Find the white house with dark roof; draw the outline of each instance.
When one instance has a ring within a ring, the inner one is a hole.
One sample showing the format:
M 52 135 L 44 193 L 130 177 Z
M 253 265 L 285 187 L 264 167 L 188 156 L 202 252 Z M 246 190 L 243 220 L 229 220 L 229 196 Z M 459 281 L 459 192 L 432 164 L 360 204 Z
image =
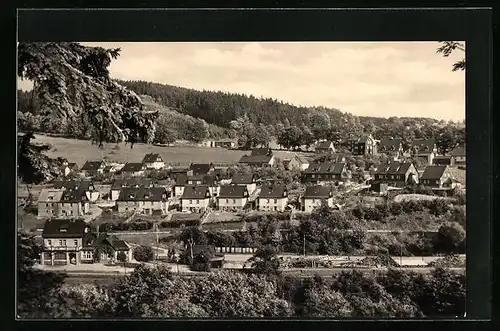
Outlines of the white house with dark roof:
M 134 188 L 143 187 L 150 188 L 154 186 L 152 179 L 148 178 L 144 178 L 132 177 L 133 178 L 119 179 L 115 179 L 111 185 L 110 194 L 110 199 L 115 202 L 119 197 L 122 188 L 131 187 L 136 187 Z
M 81 171 L 87 176 L 95 176 L 95 175 L 104 173 L 104 169 L 106 165 L 106 164 L 103 160 L 100 160 L 96 161 L 88 161 L 82 166 Z
M 285 185 L 281 184 L 269 185 L 267 184 L 262 186 L 259 196 L 257 200 L 258 210 L 263 211 L 284 211 L 288 204 L 288 196 L 287 191 Z
M 121 173 L 127 176 L 143 176 L 145 172 L 146 168 L 146 166 L 142 163 L 126 163 L 124 167 L 121 169 Z
M 116 200 L 116 204 L 120 213 L 133 211 L 139 213 L 150 215 L 156 214 L 159 215 L 166 215 L 168 208 L 168 192 L 165 188 L 159 187 L 123 187 L 120 192 L 118 199 Z
M 403 146 L 403 140 L 399 138 L 391 138 L 393 137 L 389 138 L 381 139 L 379 143 L 378 144 L 377 149 L 378 153 L 382 153 L 385 154 L 393 160 L 396 161 L 402 159 L 404 153 Z
M 454 164 L 461 165 L 465 165 L 466 163 L 466 147 L 464 146 L 462 147 L 457 147 L 452 150 L 450 154 L 452 156 L 454 163 Z
M 231 184 L 234 185 L 241 186 L 245 186 L 247 190 L 248 193 L 251 194 L 255 191 L 257 187 L 255 175 L 251 174 L 235 174 L 231 179 Z
M 305 182 L 310 183 L 318 183 L 335 182 L 339 183 L 344 181 L 344 179 L 347 175 L 347 168 L 345 163 L 341 162 L 327 162 L 323 163 L 311 163 L 307 169 L 303 171 L 303 177 Z
M 212 163 L 203 164 L 191 163 L 189 169 L 188 175 L 193 176 L 207 175 L 213 172 L 214 171 L 214 167 Z
M 147 153 L 143 159 L 142 163 L 146 168 L 147 169 L 155 169 L 157 170 L 162 169 L 166 166 L 162 158 L 159 154 L 155 153 L 149 153 L 148 155 Z
M 38 205 L 38 217 L 66 217 L 73 218 L 83 216 L 90 212 L 90 199 L 96 195 L 98 198 L 99 193 L 93 189 L 93 184 L 89 181 L 60 181 L 55 183 L 55 188 L 43 189 L 39 196 L 37 203 Z
M 195 213 L 201 213 L 205 211 L 208 207 L 210 202 L 211 196 L 208 186 L 204 185 L 199 185 L 195 186 L 186 186 L 184 189 L 183 194 L 181 198 L 181 208 L 183 212 L 189 211 Z
M 460 187 L 461 183 L 454 179 L 450 171 L 448 166 L 444 165 L 432 165 L 426 167 L 423 173 L 420 178 L 420 182 L 424 185 L 433 188 L 449 188 Z
M 315 153 L 320 154 L 331 153 L 335 153 L 335 148 L 333 142 L 329 141 L 321 141 L 317 143 L 315 147 Z
M 317 185 L 313 186 L 307 186 L 305 192 L 302 198 L 303 211 L 307 212 L 311 212 L 317 207 L 321 205 L 322 201 L 326 201 L 326 202 L 329 207 L 333 207 L 333 194 L 331 189 L 326 186 Z
M 382 164 L 378 166 L 377 170 L 374 175 L 374 184 L 385 183 L 390 186 L 397 187 L 404 187 L 408 185 L 415 184 L 419 183 L 419 175 L 417 170 L 412 163 L 408 162 L 403 163 L 394 161 L 386 164 Z
M 377 144 L 375 139 L 370 135 L 363 135 L 361 136 L 354 136 L 342 142 L 341 145 L 345 147 L 354 155 L 377 155 Z
M 250 155 L 246 154 L 241 157 L 238 163 L 241 164 L 245 164 L 252 167 L 272 167 L 276 164 L 276 160 L 271 149 L 269 148 L 260 148 L 256 149 L 253 149 Z
M 235 212 L 238 211 L 242 211 L 246 206 L 248 201 L 249 195 L 246 186 L 230 185 L 225 186 L 221 186 L 220 193 L 217 199 L 217 205 L 219 210 L 224 211 L 231 211 Z
M 433 160 L 437 153 L 437 147 L 435 141 L 432 139 L 417 139 L 412 142 L 410 148 L 410 155 L 420 160 L 425 164 L 429 165 L 433 165 Z

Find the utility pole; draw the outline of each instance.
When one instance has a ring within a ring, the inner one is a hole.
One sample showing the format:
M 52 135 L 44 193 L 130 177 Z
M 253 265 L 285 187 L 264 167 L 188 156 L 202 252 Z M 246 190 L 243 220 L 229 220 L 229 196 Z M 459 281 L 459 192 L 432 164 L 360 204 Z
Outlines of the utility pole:
M 159 239 L 158 224 L 155 224 L 156 232 L 156 266 L 158 266 L 158 260 L 159 244 Z
M 305 239 L 305 232 L 303 235 L 303 253 L 304 257 L 306 256 L 306 252 Z

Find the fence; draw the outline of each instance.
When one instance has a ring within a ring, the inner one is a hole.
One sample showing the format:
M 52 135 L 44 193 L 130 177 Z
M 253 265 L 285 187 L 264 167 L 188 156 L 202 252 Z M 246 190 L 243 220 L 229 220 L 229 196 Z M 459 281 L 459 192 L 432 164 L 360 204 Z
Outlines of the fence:
M 224 253 L 243 254 L 254 254 L 257 249 L 252 247 L 215 247 L 217 253 L 218 252 Z

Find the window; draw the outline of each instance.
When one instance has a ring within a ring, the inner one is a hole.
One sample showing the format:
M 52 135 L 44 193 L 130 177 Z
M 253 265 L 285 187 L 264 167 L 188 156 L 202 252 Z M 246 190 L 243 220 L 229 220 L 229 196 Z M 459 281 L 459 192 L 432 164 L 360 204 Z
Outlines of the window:
M 59 240 L 59 246 L 63 246 L 63 240 Z
M 50 204 L 46 203 L 46 207 L 49 207 L 49 205 Z
M 47 245 L 50 246 L 52 245 L 51 240 L 47 240 Z
M 270 203 L 270 199 L 267 199 L 267 203 Z
M 274 203 L 276 204 L 277 203 L 277 199 L 274 199 Z
M 74 240 L 74 246 L 78 246 L 78 240 Z
M 198 200 L 196 200 L 196 204 L 199 204 L 200 201 Z
M 226 199 L 226 203 L 229 203 L 229 201 L 230 200 Z
M 92 259 L 92 251 L 84 251 L 83 254 L 84 259 Z
M 236 200 L 234 199 L 232 201 L 234 205 L 236 202 Z
M 312 199 L 312 203 L 315 203 L 315 199 Z

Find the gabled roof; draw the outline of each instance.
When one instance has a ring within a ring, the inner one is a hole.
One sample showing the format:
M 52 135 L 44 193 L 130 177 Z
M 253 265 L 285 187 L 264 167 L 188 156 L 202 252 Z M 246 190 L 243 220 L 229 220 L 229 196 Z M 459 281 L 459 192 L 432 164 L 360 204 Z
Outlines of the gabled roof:
M 84 191 L 89 191 L 94 189 L 92 181 L 84 180 L 56 180 L 58 181 L 54 181 L 54 189 L 72 189 L 74 190 L 80 188 L 86 190 Z
M 122 172 L 135 172 L 139 171 L 144 170 L 144 165 L 141 163 L 126 163 L 124 167 L 122 168 Z
M 345 163 L 341 163 L 329 162 L 327 163 L 311 163 L 308 168 L 304 171 L 307 174 L 317 174 L 315 173 L 324 174 L 331 174 L 340 175 L 345 168 Z
M 394 174 L 392 175 L 399 174 L 397 175 L 405 174 L 411 166 L 412 164 L 409 162 L 402 163 L 398 162 L 391 162 L 387 164 L 382 164 L 377 167 L 377 174 Z
M 91 230 L 91 226 L 84 221 L 80 219 L 51 219 L 46 221 L 43 230 L 42 237 L 47 238 L 82 238 L 86 232 Z
M 86 193 L 89 189 L 88 187 L 75 185 L 76 186 L 66 188 L 63 192 L 60 202 L 66 203 L 65 202 L 71 203 L 74 202 L 79 202 L 88 201 L 88 199 Z
M 198 175 L 188 176 L 186 182 L 187 185 L 196 185 L 196 182 L 201 181 L 201 185 L 206 185 L 211 187 L 215 186 L 215 179 L 213 176 L 201 174 L 202 175 Z
M 454 156 L 466 156 L 466 148 L 464 147 L 456 147 L 451 151 L 451 155 Z
M 161 187 L 125 187 L 120 190 L 119 196 L 117 201 L 165 201 L 167 197 L 167 192 L 165 188 Z
M 414 140 L 411 144 L 411 147 L 417 151 L 417 154 L 426 154 L 431 153 L 434 149 L 435 145 L 435 141 L 432 139 L 426 139 L 428 140 L 420 139 L 416 139 L 418 140 Z
M 286 190 L 285 186 L 280 184 L 281 185 L 263 185 L 260 192 L 259 197 L 260 198 L 283 198 L 287 196 Z
M 333 143 L 329 141 L 321 141 L 323 142 L 319 142 L 316 146 L 316 149 L 330 149 L 328 148 L 333 147 Z
M 151 154 L 146 154 L 143 159 L 143 163 L 150 163 L 159 162 L 163 162 L 163 160 L 159 154 L 155 153 L 149 153 Z M 160 161 L 156 161 L 159 159 L 160 159 Z
M 251 156 L 269 156 L 274 154 L 270 148 L 256 148 L 251 151 Z
M 87 233 L 84 237 L 82 241 L 82 248 L 84 249 L 95 248 L 96 246 L 107 245 L 111 246 L 115 251 L 126 251 L 130 250 L 130 246 L 125 241 L 120 239 L 113 235 L 110 235 L 104 232 L 100 233 L 90 232 L 92 233 Z
M 105 165 L 104 161 L 100 160 L 101 161 L 88 161 L 82 166 L 81 170 L 87 171 L 91 171 L 96 170 L 101 168 Z
M 229 185 L 227 186 L 221 186 L 219 194 L 219 198 L 241 198 L 248 197 L 248 193 L 246 187 L 247 186 Z
M 389 139 L 383 139 L 379 142 L 378 146 L 378 150 L 379 152 L 383 152 L 398 151 L 402 146 L 402 144 L 403 140 L 398 138 L 397 139 L 393 139 L 387 138 Z
M 271 155 L 246 155 L 246 154 L 242 156 L 239 162 L 239 163 L 254 164 L 266 164 L 270 162 L 273 156 Z
M 59 189 L 43 189 L 40 193 L 37 201 L 40 202 L 56 202 L 60 201 L 63 193 L 63 190 Z
M 345 142 L 350 143 L 365 143 L 370 139 L 374 139 L 370 136 L 372 135 L 363 135 L 359 136 L 353 136 L 347 139 Z
M 209 173 L 211 168 L 213 168 L 212 164 L 194 164 L 194 163 L 190 165 L 190 170 L 194 171 L 193 172 L 193 175 L 205 175 Z
M 148 178 L 143 178 L 131 177 L 133 178 L 119 179 L 114 180 L 111 186 L 111 189 L 114 190 L 120 189 L 124 187 L 150 187 L 154 184 L 153 183 L 152 179 Z
M 309 198 L 324 198 L 326 199 L 332 196 L 332 192 L 330 188 L 325 186 L 317 185 L 313 186 L 307 186 L 304 194 L 304 198 L 308 199 Z
M 234 184 L 251 184 L 255 182 L 255 176 L 252 174 L 235 174 L 231 179 L 231 183 Z
M 210 193 L 207 185 L 197 185 L 195 186 L 186 186 L 184 189 L 183 196 L 182 194 L 182 199 L 205 199 L 210 197 Z
M 176 179 L 175 186 L 185 186 L 187 183 L 189 176 L 186 176 L 188 175 L 181 173 L 183 174 L 178 175 L 178 177 Z
M 424 171 L 421 177 L 421 180 L 436 180 L 442 178 L 442 177 L 448 167 L 445 165 L 433 165 L 431 166 L 427 166 Z

